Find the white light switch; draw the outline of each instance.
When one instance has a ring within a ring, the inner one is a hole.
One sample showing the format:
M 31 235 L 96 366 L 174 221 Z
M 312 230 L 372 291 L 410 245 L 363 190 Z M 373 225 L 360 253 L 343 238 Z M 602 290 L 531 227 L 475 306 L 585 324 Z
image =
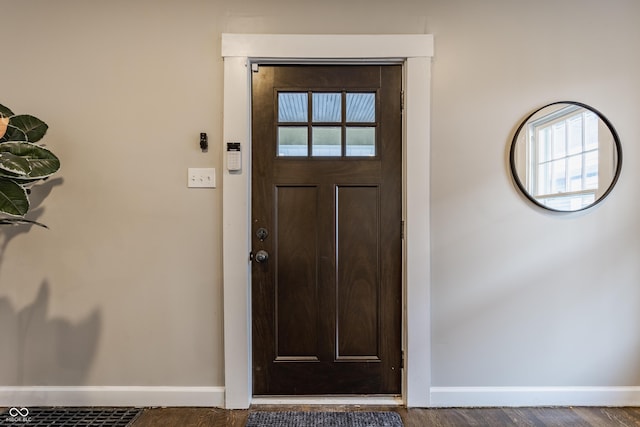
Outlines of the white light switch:
M 188 187 L 193 188 L 216 188 L 215 168 L 188 168 Z

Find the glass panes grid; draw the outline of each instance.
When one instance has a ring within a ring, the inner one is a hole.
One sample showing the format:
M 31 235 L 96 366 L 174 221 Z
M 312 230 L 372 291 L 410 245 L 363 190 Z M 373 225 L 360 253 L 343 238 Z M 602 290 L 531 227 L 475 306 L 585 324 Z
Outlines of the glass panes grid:
M 531 137 L 531 169 L 532 173 L 531 182 L 533 187 L 531 193 L 540 197 L 543 204 L 555 209 L 561 209 L 582 203 L 587 199 L 593 201 L 598 185 L 598 166 L 599 158 L 598 135 L 598 116 L 589 110 L 580 112 L 571 112 L 558 116 L 552 121 L 548 121 L 532 126 Z
M 370 92 L 278 92 L 277 156 L 281 157 L 376 157 L 376 93 Z

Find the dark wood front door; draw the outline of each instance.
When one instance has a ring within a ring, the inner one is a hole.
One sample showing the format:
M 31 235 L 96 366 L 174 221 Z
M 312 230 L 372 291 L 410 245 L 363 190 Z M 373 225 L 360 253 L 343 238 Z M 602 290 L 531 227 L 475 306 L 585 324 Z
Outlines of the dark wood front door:
M 399 394 L 401 390 L 402 162 L 401 65 L 283 66 L 261 66 L 253 73 L 252 116 L 252 313 L 253 389 L 255 395 L 374 394 Z

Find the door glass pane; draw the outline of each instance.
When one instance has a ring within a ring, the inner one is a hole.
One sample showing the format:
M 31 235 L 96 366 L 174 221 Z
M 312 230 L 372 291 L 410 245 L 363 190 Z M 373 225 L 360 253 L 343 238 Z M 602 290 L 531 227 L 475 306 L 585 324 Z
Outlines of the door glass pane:
M 341 122 L 342 116 L 341 93 L 312 93 L 312 114 L 314 122 Z
M 375 143 L 376 127 L 346 127 L 346 156 L 376 156 Z
M 346 93 L 346 121 L 348 122 L 375 123 L 375 93 Z
M 278 129 L 278 156 L 308 156 L 308 132 L 307 127 L 301 127 L 279 126 Z
M 322 127 L 314 126 L 312 129 L 312 156 L 316 157 L 323 156 L 342 156 L 341 131 L 342 131 L 341 127 Z
M 308 97 L 307 93 L 296 93 L 280 92 L 278 95 L 278 122 L 307 122 L 308 118 Z

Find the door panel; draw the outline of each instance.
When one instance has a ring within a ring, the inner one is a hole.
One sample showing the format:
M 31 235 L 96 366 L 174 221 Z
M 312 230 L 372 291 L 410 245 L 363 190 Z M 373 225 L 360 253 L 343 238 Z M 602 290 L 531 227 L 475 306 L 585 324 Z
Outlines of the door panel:
M 276 312 L 277 349 L 276 360 L 318 360 L 318 350 L 317 346 L 318 326 L 316 320 L 318 315 L 317 296 L 317 238 L 318 234 L 317 211 L 317 186 L 277 186 L 276 191 L 276 270 L 275 274 L 276 282 L 277 314 Z
M 337 337 L 338 347 L 337 360 L 362 360 L 379 361 L 379 283 L 379 269 L 380 265 L 378 236 L 380 208 L 378 186 L 338 186 L 336 195 L 337 275 Z
M 270 257 L 255 258 L 252 268 L 253 388 L 256 395 L 299 394 L 399 394 L 401 385 L 401 114 L 400 106 L 401 66 L 261 66 L 253 76 L 252 113 L 252 196 L 253 252 L 266 251 Z M 261 227 L 269 231 L 268 236 L 257 232 Z

